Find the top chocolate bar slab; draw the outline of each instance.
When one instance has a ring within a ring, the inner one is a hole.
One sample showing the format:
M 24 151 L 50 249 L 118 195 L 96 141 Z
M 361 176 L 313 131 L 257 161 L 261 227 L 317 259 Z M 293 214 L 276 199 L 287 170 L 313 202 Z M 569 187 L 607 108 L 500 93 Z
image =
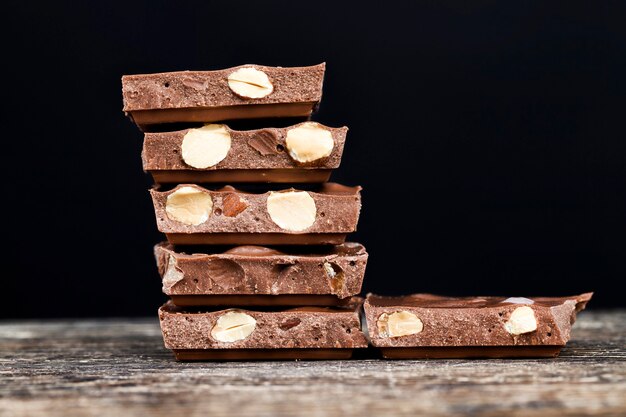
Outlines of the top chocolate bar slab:
M 383 350 L 383 356 L 390 358 L 408 358 L 493 357 L 555 357 L 569 339 L 572 325 L 578 312 L 582 310 L 591 298 L 592 292 L 568 297 L 465 297 L 461 298 L 445 297 L 428 294 L 417 294 L 400 297 L 386 297 L 369 294 L 364 306 L 371 343 Z
M 205 123 L 230 120 L 287 117 L 308 118 L 321 101 L 325 64 L 302 67 L 272 67 L 250 64 L 222 70 L 208 71 L 187 71 L 149 74 L 129 75 L 122 76 L 123 110 L 142 130 L 149 131 L 156 125 L 178 123 Z
M 223 250 L 208 251 L 201 248 L 179 250 L 163 242 L 155 246 L 155 256 L 164 291 L 177 306 L 319 306 L 334 306 L 344 304 L 360 292 L 368 256 L 364 247 L 357 243 L 348 242 L 341 245 L 321 247 L 303 251 L 289 245 L 281 250 L 259 246 L 237 246 Z

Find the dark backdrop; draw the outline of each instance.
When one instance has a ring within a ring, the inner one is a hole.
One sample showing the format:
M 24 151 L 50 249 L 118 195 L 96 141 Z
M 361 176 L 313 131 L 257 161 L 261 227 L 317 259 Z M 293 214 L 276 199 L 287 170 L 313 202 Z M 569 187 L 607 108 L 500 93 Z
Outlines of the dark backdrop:
M 190 69 L 220 69 L 245 63 L 296 66 L 328 62 L 322 105 L 315 119 L 331 126 L 348 125 L 350 130 L 341 168 L 332 176 L 335 181 L 364 186 L 360 229 L 352 238 L 364 243 L 371 254 L 363 290 L 389 294 L 420 292 L 459 294 L 556 295 L 596 290 L 592 308 L 625 305 L 619 286 L 626 276 L 626 135 L 624 131 L 626 56 L 624 1 L 553 2 L 447 1 L 383 2 L 372 8 L 364 3 L 325 2 L 143 1 L 35 2 L 17 1 L 4 6 L 3 106 L 4 215 L 2 226 L 8 233 L 3 282 L 5 317 L 154 315 L 163 299 L 151 249 L 159 239 L 147 190 L 151 183 L 140 167 L 141 134 L 122 113 L 120 75 Z

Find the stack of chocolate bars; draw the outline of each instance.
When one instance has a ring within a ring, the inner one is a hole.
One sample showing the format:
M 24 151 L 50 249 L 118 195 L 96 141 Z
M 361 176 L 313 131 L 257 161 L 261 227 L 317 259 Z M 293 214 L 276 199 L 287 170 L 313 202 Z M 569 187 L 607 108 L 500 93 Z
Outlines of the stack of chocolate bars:
M 217 71 L 159 73 L 122 77 L 125 113 L 145 132 L 142 156 L 144 170 L 151 174 L 156 184 L 151 191 L 158 228 L 168 239 L 154 247 L 164 292 L 171 299 L 158 310 L 165 344 L 181 360 L 294 359 L 348 359 L 356 348 L 367 348 L 368 340 L 387 358 L 526 357 L 554 357 L 567 342 L 576 315 L 591 298 L 591 293 L 568 297 L 474 297 L 458 298 L 419 294 L 400 297 L 367 296 L 365 303 L 359 296 L 368 256 L 362 244 L 345 242 L 346 235 L 356 230 L 361 206 L 360 189 L 328 182 L 332 170 L 339 166 L 348 128 L 332 128 L 309 120 L 321 101 L 325 65 L 291 68 L 248 65 Z
M 164 291 L 171 299 L 158 311 L 166 347 L 172 349 L 178 359 L 322 359 L 350 357 L 354 348 L 367 348 L 367 341 L 361 330 L 359 315 L 363 299 L 354 296 L 360 293 L 368 256 L 362 244 L 345 242 L 346 235 L 356 230 L 361 206 L 360 188 L 327 182 L 333 169 L 339 167 L 348 128 L 331 128 L 308 120 L 321 101 L 325 64 L 307 67 L 288 68 L 248 65 L 217 71 L 167 73 L 123 76 L 124 110 L 145 134 L 142 156 L 144 170 L 151 174 L 156 184 L 151 191 L 158 228 L 168 239 L 154 248 Z M 237 126 L 256 127 L 252 130 L 236 130 Z

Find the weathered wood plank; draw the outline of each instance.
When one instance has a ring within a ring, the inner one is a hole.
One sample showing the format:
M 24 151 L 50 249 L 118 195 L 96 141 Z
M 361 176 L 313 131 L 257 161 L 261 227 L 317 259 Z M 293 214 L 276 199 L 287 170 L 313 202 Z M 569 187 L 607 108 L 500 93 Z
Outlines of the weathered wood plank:
M 231 415 L 254 416 L 285 416 L 297 414 L 306 416 L 407 415 L 513 415 L 569 416 L 578 415 L 626 415 L 626 312 L 603 312 L 587 311 L 582 313 L 574 329 L 572 340 L 557 359 L 527 360 L 445 360 L 389 361 L 374 359 L 316 362 L 179 363 L 174 361 L 171 353 L 164 349 L 156 319 L 129 320 L 25 322 L 0 322 L 0 416 L 157 415 L 214 416 Z

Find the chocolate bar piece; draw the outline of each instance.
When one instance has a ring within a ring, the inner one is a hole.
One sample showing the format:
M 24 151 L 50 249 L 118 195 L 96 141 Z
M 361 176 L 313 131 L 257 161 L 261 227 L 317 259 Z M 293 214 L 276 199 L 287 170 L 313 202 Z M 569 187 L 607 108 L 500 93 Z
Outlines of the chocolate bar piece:
M 360 291 L 368 257 L 364 247 L 357 243 L 345 243 L 341 245 L 320 248 L 317 252 L 300 253 L 292 247 L 287 247 L 285 252 L 259 246 L 238 246 L 218 253 L 187 253 L 175 251 L 171 244 L 161 243 L 155 246 L 155 255 L 162 280 L 164 293 L 171 297 L 174 304 L 181 306 L 219 305 L 224 306 L 286 306 L 301 305 L 312 306 L 345 304 Z
M 576 315 L 591 298 L 592 292 L 570 297 L 535 297 L 531 298 L 515 297 L 470 297 L 462 298 L 444 297 L 427 294 L 418 294 L 400 297 L 388 297 L 368 295 L 364 307 L 371 344 L 381 349 L 385 358 L 456 358 L 479 357 L 555 357 L 570 338 L 570 331 Z
M 305 122 L 285 128 L 270 128 L 242 131 L 234 130 L 225 125 L 207 125 L 201 128 L 178 131 L 145 134 L 142 156 L 144 170 L 150 173 L 156 183 L 210 183 L 265 182 L 320 183 L 328 181 L 332 170 L 339 166 L 348 127 L 332 128 L 313 122 Z
M 182 309 L 169 302 L 159 309 L 160 322 L 166 348 L 173 350 L 178 360 L 237 360 L 260 359 L 345 359 L 350 357 L 354 348 L 367 348 L 367 340 L 361 331 L 359 315 L 362 299 L 354 297 L 346 308 L 308 307 L 269 311 L 256 311 L 237 309 L 230 309 L 214 311 Z
M 203 123 L 229 120 L 286 117 L 301 117 L 308 118 L 321 101 L 325 63 L 313 66 L 285 68 L 256 65 L 244 65 L 228 69 L 212 71 L 188 71 L 122 76 L 123 110 L 143 131 L 150 130 L 154 125 L 174 123 Z
M 166 234 L 168 241 L 173 244 L 263 245 L 340 244 L 345 241 L 346 234 L 356 230 L 361 204 L 360 187 L 349 187 L 333 183 L 324 183 L 318 192 L 300 191 L 292 189 L 260 194 L 247 193 L 228 186 L 213 192 L 197 185 L 187 184 L 180 185 L 169 191 L 151 190 L 158 230 Z

